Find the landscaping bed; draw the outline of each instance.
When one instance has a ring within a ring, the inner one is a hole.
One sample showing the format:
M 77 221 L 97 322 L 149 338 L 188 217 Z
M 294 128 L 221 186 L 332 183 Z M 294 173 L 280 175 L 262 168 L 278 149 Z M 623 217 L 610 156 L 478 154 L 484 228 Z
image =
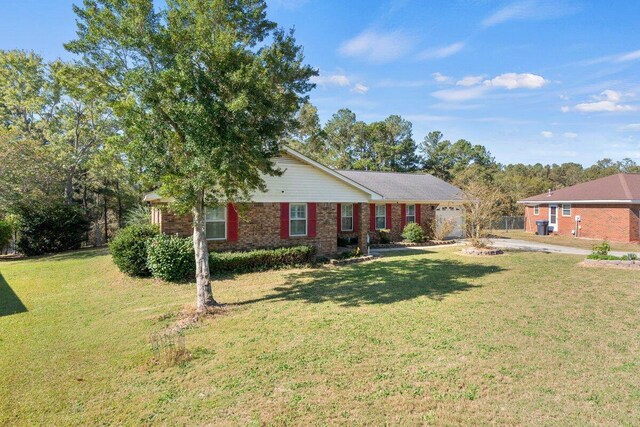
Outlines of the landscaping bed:
M 469 247 L 471 248 L 466 248 L 462 250 L 462 254 L 463 253 L 467 255 L 484 256 L 489 256 L 500 255 L 504 253 L 501 249 L 495 248 L 479 248 Z
M 332 265 L 346 265 L 359 263 L 372 260 L 376 257 L 372 255 L 364 255 L 362 256 L 353 257 L 341 259 L 332 259 L 328 262 Z
M 371 244 L 369 249 L 389 249 L 396 248 L 415 247 L 432 246 L 445 245 L 449 245 L 457 242 L 454 240 L 430 240 L 423 242 L 399 242 L 383 243 Z

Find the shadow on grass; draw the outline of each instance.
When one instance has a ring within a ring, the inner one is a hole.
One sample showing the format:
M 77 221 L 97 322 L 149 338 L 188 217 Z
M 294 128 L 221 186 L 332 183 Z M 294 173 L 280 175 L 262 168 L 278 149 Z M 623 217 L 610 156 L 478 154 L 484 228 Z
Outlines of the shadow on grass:
M 449 260 L 420 258 L 412 259 L 383 260 L 374 262 L 341 267 L 336 269 L 326 268 L 288 274 L 286 285 L 274 289 L 275 292 L 262 298 L 248 301 L 241 304 L 248 304 L 261 301 L 301 301 L 311 303 L 333 302 L 343 306 L 356 306 L 372 304 L 389 304 L 425 296 L 431 299 L 440 300 L 449 295 L 467 291 L 477 286 L 469 283 L 465 279 L 479 278 L 494 273 L 502 271 L 502 267 Z
M 0 317 L 5 316 L 21 313 L 27 311 L 27 309 L 19 298 L 12 289 L 4 278 L 0 272 Z

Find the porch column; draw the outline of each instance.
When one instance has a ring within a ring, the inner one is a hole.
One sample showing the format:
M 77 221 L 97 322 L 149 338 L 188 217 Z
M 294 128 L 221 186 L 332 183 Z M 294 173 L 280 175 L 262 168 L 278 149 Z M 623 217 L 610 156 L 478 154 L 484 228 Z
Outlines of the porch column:
M 368 203 L 358 203 L 358 228 L 357 232 L 358 240 L 358 246 L 363 254 L 368 254 L 368 248 L 367 241 L 368 233 L 370 225 L 370 211 Z

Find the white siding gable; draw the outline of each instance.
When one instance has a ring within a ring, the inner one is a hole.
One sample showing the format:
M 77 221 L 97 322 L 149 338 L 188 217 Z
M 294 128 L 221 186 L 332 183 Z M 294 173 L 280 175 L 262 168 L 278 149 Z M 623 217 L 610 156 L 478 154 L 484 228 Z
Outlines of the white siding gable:
M 251 197 L 252 201 L 260 203 L 279 202 L 368 202 L 370 198 L 367 193 L 356 188 L 320 169 L 286 154 L 274 159 L 276 167 L 285 172 L 280 176 L 262 176 L 267 188 L 267 193 L 257 192 Z

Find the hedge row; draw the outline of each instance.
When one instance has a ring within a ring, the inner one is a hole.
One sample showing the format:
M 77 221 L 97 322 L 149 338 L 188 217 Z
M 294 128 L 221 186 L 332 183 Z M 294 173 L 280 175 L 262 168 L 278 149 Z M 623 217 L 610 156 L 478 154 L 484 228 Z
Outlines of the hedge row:
M 134 276 L 151 276 L 168 281 L 177 282 L 193 279 L 195 272 L 195 260 L 192 239 L 159 234 L 157 227 L 149 225 L 132 225 L 119 231 L 109 245 L 114 262 L 122 272 Z M 209 260 L 210 272 L 215 273 L 238 273 L 263 271 L 288 267 L 308 265 L 314 261 L 316 253 L 315 248 L 310 246 L 298 246 L 294 247 L 231 253 L 211 253 Z
M 238 273 L 255 272 L 290 267 L 308 265 L 314 261 L 316 253 L 315 247 L 309 246 L 297 246 L 293 247 L 272 249 L 257 250 L 245 252 L 219 253 L 210 253 L 209 265 L 211 273 Z

